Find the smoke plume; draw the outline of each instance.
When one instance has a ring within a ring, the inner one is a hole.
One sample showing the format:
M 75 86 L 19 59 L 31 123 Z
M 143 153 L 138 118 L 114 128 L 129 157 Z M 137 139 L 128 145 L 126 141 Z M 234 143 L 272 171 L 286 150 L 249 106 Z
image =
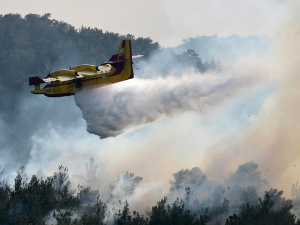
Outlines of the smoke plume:
M 188 111 L 192 111 L 201 114 L 206 114 L 211 107 L 218 105 L 246 90 L 258 84 L 265 79 L 267 72 L 264 65 L 249 57 L 249 70 L 242 69 L 241 62 L 229 66 L 225 63 L 223 72 L 210 72 L 205 74 L 197 73 L 192 71 L 186 72 L 178 76 L 169 76 L 165 78 L 141 79 L 137 78 L 119 83 L 99 88 L 89 89 L 85 89 L 75 94 L 75 99 L 77 106 L 81 109 L 83 116 L 87 123 L 87 131 L 97 135 L 101 138 L 114 137 L 120 134 L 135 128 L 155 121 L 165 116 L 170 117 L 174 117 Z
M 207 163 L 208 167 L 220 168 L 214 171 L 222 173 L 222 170 L 219 166 L 231 161 L 231 168 L 235 167 L 239 161 L 253 160 L 259 163 L 262 169 L 262 175 L 268 179 L 271 186 L 285 191 L 285 194 L 289 195 L 291 184 L 299 180 L 300 153 L 299 149 L 300 143 L 299 139 L 300 127 L 299 122 L 300 109 L 299 105 L 300 99 L 299 83 L 300 59 L 299 55 L 300 49 L 299 41 L 300 39 L 300 18 L 294 18 L 289 24 L 285 24 L 281 27 L 280 32 L 274 39 L 272 49 L 272 53 L 274 57 L 271 72 L 277 83 L 274 93 L 270 95 L 263 105 L 257 116 L 252 119 L 250 128 L 242 135 L 237 139 L 225 140 L 210 149 L 211 157 L 215 160 Z M 294 8 L 299 8 L 299 3 L 293 3 Z

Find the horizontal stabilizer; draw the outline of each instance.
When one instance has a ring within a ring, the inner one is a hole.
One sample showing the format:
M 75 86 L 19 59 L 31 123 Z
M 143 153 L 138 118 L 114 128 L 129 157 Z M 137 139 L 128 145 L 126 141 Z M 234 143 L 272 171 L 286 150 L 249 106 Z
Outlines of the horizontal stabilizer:
M 29 79 L 29 83 L 30 87 L 32 85 L 38 85 L 42 83 L 47 83 L 45 81 L 38 77 L 30 77 Z

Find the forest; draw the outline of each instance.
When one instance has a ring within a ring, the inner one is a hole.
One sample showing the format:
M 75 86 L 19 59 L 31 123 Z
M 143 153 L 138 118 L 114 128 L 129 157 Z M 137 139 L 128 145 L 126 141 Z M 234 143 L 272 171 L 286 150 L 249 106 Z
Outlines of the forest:
M 168 195 L 159 200 L 156 205 L 146 209 L 142 212 L 132 211 L 127 200 L 123 202 L 118 199 L 121 195 L 127 198 L 133 195 L 143 178 L 128 172 L 122 172 L 110 186 L 110 197 L 105 201 L 100 198 L 99 190 L 92 190 L 89 186 L 85 187 L 80 185 L 75 189 L 70 178 L 66 167 L 60 166 L 52 176 L 45 178 L 33 175 L 29 180 L 24 165 L 17 171 L 12 188 L 3 177 L 0 181 L 0 224 L 58 224 L 65 225 L 78 224 L 83 225 L 104 224 L 127 225 L 194 225 L 217 224 L 233 225 L 254 224 L 300 224 L 300 221 L 294 213 L 299 214 L 300 198 L 300 188 L 297 183 L 292 185 L 292 200 L 282 197 L 283 192 L 272 188 L 264 192 L 263 196 L 258 196 L 259 189 L 267 186 L 267 181 L 260 179 L 260 173 L 257 169 L 258 165 L 253 162 L 249 162 L 239 166 L 236 172 L 230 175 L 226 184 L 213 186 L 213 184 L 198 167 L 179 171 L 173 174 L 174 181 L 170 181 L 170 189 Z M 92 157 L 87 168 L 88 179 L 96 179 L 96 171 L 98 166 Z M 202 203 L 197 199 L 197 195 L 207 195 Z M 214 190 L 211 194 L 207 194 L 207 188 Z M 229 192 L 226 198 L 224 193 Z M 176 199 L 172 202 L 168 199 Z
M 7 168 L 1 168 L 0 173 L 0 225 L 31 224 L 59 224 L 64 225 L 75 224 L 158 225 L 188 225 L 221 224 L 231 225 L 270 224 L 300 224 L 299 216 L 300 204 L 300 188 L 298 183 L 291 185 L 292 195 L 291 199 L 284 199 L 282 191 L 269 187 L 266 180 L 261 179 L 257 164 L 253 162 L 249 162 L 240 165 L 234 173 L 230 174 L 226 182 L 217 185 L 206 176 L 200 168 L 196 167 L 175 172 L 171 181 L 169 192 L 158 200 L 157 204 L 139 212 L 132 210 L 129 201 L 121 201 L 120 196 L 126 199 L 133 195 L 143 178 L 130 172 L 122 172 L 109 187 L 111 193 L 107 199 L 102 198 L 100 191 L 87 186 L 78 185 L 74 187 L 67 168 L 60 164 L 52 176 L 44 177 L 37 175 L 28 177 L 24 165 L 17 170 L 14 178 L 5 178 L 4 173 Z M 29 14 L 24 17 L 18 14 L 0 15 L 0 115 L 3 122 L 0 139 L 2 156 L 10 151 L 22 158 L 28 158 L 31 146 L 29 139 L 37 128 L 40 122 L 50 118 L 54 125 L 61 122 L 57 114 L 44 116 L 45 111 L 36 112 L 30 119 L 24 120 L 20 111 L 21 106 L 24 101 L 28 100 L 30 95 L 28 83 L 28 78 L 32 76 L 46 76 L 48 72 L 75 65 L 87 63 L 96 65 L 105 61 L 115 52 L 120 41 L 125 38 L 132 40 L 133 55 L 141 54 L 145 56 L 145 62 L 158 52 L 163 54 L 167 51 L 174 65 L 165 65 L 163 58 L 160 63 L 164 66 L 164 73 L 172 69 L 181 67 L 193 69 L 202 73 L 211 70 L 222 70 L 222 63 L 218 60 L 203 61 L 199 53 L 192 49 L 183 50 L 178 54 L 169 49 L 162 49 L 158 43 L 148 38 L 136 37 L 131 34 L 123 35 L 102 30 L 97 28 L 83 27 L 76 29 L 70 24 L 52 19 L 50 14 L 41 15 Z M 91 157 L 88 168 L 95 168 L 88 171 L 89 179 L 95 179 L 95 172 L 97 165 Z M 26 133 L 21 129 L 28 126 Z M 181 66 L 175 67 L 179 61 Z M 19 161 L 25 165 L 27 161 Z

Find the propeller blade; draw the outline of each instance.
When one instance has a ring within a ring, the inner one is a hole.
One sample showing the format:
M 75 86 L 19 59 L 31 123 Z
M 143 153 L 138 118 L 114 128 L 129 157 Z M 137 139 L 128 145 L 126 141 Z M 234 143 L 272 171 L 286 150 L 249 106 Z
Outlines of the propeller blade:
M 145 56 L 143 55 L 134 55 L 136 56 L 132 56 L 132 58 L 139 58 Z

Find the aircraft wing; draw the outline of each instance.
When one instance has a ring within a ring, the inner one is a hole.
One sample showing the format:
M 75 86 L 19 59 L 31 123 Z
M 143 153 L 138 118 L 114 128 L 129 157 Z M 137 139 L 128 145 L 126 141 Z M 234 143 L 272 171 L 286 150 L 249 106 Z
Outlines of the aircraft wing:
M 83 78 L 84 76 L 74 71 L 63 70 L 52 72 L 50 76 L 44 79 L 42 79 L 38 77 L 30 77 L 29 80 L 29 85 L 38 85 L 44 83 L 52 82 L 58 80 L 62 82 L 67 81 L 74 79 L 76 79 Z
M 50 78 L 42 79 L 36 76 L 37 77 L 30 77 L 29 79 L 29 83 L 30 87 L 32 85 L 39 85 L 39 84 L 51 82 L 57 80 L 57 78 Z

